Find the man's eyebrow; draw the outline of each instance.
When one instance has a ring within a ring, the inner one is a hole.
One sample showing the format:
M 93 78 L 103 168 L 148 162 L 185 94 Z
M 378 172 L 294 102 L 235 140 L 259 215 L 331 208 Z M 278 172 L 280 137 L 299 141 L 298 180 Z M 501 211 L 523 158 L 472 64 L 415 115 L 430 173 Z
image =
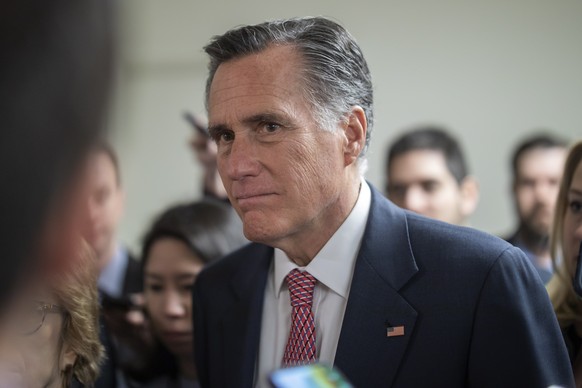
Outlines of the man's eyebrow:
M 253 115 L 247 117 L 242 120 L 243 124 L 250 125 L 264 122 L 267 123 L 274 122 L 286 126 L 288 121 L 281 115 L 276 113 L 267 112 L 261 113 Z
M 570 188 L 569 191 L 570 194 L 576 194 L 582 196 L 582 190 L 575 188 Z

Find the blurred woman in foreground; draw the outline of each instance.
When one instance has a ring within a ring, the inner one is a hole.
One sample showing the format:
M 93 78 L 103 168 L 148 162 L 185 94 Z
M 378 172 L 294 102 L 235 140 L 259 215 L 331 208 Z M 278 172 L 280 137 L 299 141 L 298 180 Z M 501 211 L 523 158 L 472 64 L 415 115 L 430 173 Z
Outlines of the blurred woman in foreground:
M 88 246 L 83 245 L 80 254 L 70 261 L 70 265 L 64 269 L 45 268 L 41 277 L 31 277 L 18 291 L 7 306 L 6 313 L 0 323 L 0 388 L 21 388 L 28 387 L 65 388 L 70 387 L 74 379 L 86 386 L 91 386 L 98 375 L 103 351 L 99 338 L 98 314 L 99 309 L 93 257 Z

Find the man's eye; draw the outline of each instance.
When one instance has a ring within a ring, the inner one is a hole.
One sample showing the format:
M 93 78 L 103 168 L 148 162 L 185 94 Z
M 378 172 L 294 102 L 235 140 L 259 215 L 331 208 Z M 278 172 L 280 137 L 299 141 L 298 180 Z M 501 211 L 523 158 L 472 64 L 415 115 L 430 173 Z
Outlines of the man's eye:
M 523 180 L 519 181 L 518 185 L 523 188 L 531 188 L 535 187 L 536 183 L 534 180 L 525 179 L 521 179 Z
M 424 182 L 422 185 L 424 191 L 430 193 L 434 192 L 438 189 L 439 185 L 437 182 L 432 182 Z
M 221 134 L 221 140 L 226 142 L 230 142 L 230 141 L 234 140 L 234 134 L 231 132 L 225 132 Z
M 264 132 L 271 133 L 275 132 L 281 128 L 282 127 L 278 124 L 274 123 L 266 123 L 262 125 L 262 128 Z
M 230 142 L 235 139 L 234 138 L 234 133 L 230 131 L 220 131 L 212 136 L 213 140 L 218 144 L 222 143 L 223 142 Z

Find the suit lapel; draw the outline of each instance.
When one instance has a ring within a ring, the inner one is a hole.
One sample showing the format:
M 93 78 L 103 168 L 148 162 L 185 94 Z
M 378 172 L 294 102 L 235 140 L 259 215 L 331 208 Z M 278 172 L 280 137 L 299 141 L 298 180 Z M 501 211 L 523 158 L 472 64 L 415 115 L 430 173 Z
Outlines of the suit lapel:
M 221 330 L 224 341 L 223 346 L 224 364 L 228 372 L 224 377 L 226 384 L 224 385 L 229 387 L 246 386 L 252 386 L 260 339 L 262 308 L 264 297 L 264 291 L 267 279 L 269 268 L 273 254 L 272 248 L 257 244 L 253 244 L 253 248 L 244 258 L 248 260 L 248 264 L 234 275 L 231 281 L 233 297 L 229 306 L 225 306 L 225 313 L 223 317 Z
M 372 188 L 372 201 L 367 225 L 359 255 L 357 259 L 335 359 L 335 365 L 344 372 L 355 386 L 390 386 L 394 380 L 414 329 L 417 313 L 398 292 L 418 271 L 410 246 L 405 213 L 383 198 L 376 190 Z M 395 328 L 389 337 L 387 333 L 389 326 Z M 403 327 L 404 333 L 400 335 L 400 327 Z

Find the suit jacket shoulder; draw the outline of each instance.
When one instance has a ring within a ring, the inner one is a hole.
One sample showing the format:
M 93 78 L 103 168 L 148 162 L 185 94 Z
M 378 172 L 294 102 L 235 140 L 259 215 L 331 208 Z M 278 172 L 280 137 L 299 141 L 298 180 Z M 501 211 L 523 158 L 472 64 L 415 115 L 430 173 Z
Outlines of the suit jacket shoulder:
M 520 250 L 498 238 L 470 228 L 459 227 L 425 218 L 398 208 L 372 189 L 372 204 L 367 226 L 355 268 L 336 356 L 335 363 L 356 386 L 378 387 L 391 386 L 407 387 L 424 386 L 519 386 L 544 387 L 554 384 L 568 386 L 572 385 L 571 374 L 557 323 L 544 288 L 533 268 Z
M 453 272 L 455 268 L 471 272 L 481 272 L 487 269 L 507 251 L 512 251 L 507 255 L 516 260 L 524 259 L 523 255 L 510 244 L 499 238 L 472 228 L 456 226 L 430 219 L 405 211 L 409 234 L 408 235 L 412 252 L 418 263 L 422 263 L 422 267 L 427 270 L 437 270 L 441 268 Z

